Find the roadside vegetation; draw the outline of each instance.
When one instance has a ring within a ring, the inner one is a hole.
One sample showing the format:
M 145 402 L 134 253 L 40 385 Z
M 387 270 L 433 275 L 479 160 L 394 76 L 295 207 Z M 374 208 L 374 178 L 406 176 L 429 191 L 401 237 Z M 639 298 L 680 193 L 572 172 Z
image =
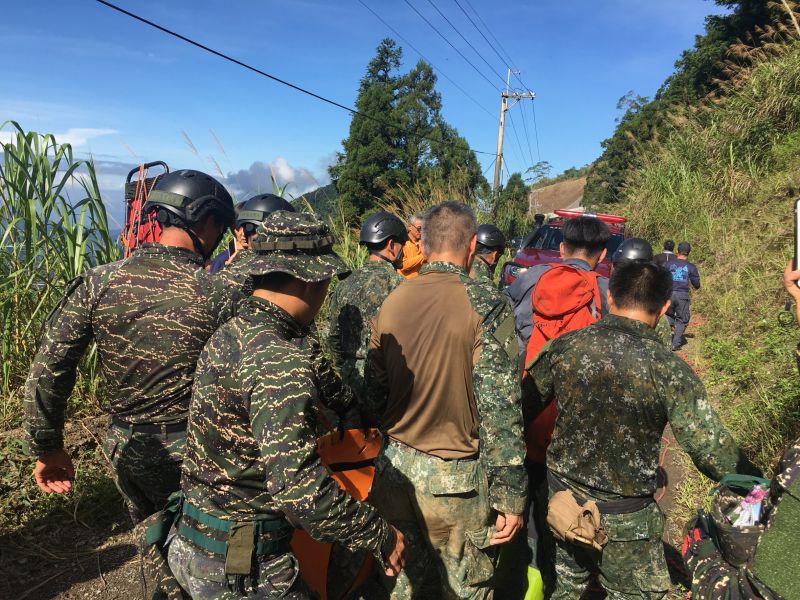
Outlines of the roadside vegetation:
M 792 253 L 792 201 L 800 192 L 800 29 L 792 2 L 717 1 L 733 10 L 728 16 L 711 18 L 695 48 L 686 52 L 653 101 L 630 93 L 620 103 L 624 113 L 597 164 L 550 178 L 548 164 L 534 165 L 532 173 L 512 175 L 497 198 L 492 198 L 469 145 L 440 118 L 441 99 L 434 91 L 435 75 L 422 63 L 406 75 L 398 74 L 401 51 L 389 39 L 380 46 L 363 79 L 358 106 L 364 113 L 390 114 L 400 123 L 416 110 L 425 115 L 417 132 L 402 139 L 373 119 L 354 119 L 333 172 L 334 183 L 294 202 L 300 209 L 314 211 L 327 219 L 337 238 L 336 250 L 353 270 L 362 264 L 367 254 L 358 244 L 358 219 L 374 210 L 386 209 L 404 218 L 449 198 L 471 204 L 482 222 L 495 221 L 509 239 L 530 230 L 529 190 L 589 173 L 585 201 L 594 208 L 629 216 L 631 230 L 659 247 L 663 239 L 690 240 L 703 277 L 703 290 L 695 295 L 694 312 L 703 317 L 692 356 L 714 402 L 735 437 L 763 468 L 768 468 L 786 445 L 800 434 L 800 381 L 792 352 L 799 338 L 797 324 L 781 325 L 778 320 L 786 299 L 780 276 Z M 23 131 L 15 122 L 5 122 L 1 128 L 16 132 L 13 141 L 2 144 L 0 175 L 0 456 L 5 468 L 0 476 L 0 550 L 10 547 L 27 527 L 47 525 L 48 516 L 112 530 L 127 526 L 97 442 L 104 424 L 99 409 L 103 394 L 93 351 L 83 362 L 69 407 L 67 445 L 78 461 L 75 494 L 48 498 L 37 491 L 30 475 L 33 461 L 24 455 L 21 429 L 23 385 L 47 319 L 71 279 L 90 267 L 117 259 L 118 243 L 112 236 L 92 163 L 78 159 L 52 136 Z M 678 522 L 702 501 L 709 484 L 693 474 L 677 489 Z M 404 165 L 379 180 L 371 175 L 381 162 Z M 423 136 L 453 141 L 447 154 L 441 144 L 419 145 Z M 0 572 L 8 566 L 9 554 L 0 552 Z M 366 154 L 357 151 L 363 141 L 375 140 Z
M 695 249 L 691 257 L 700 264 L 705 289 L 695 297 L 694 312 L 702 314 L 700 370 L 720 412 L 740 443 L 765 469 L 800 432 L 800 382 L 793 354 L 798 338 L 796 324 L 780 325 L 778 318 L 787 297 L 781 286 L 781 274 L 793 252 L 793 200 L 800 191 L 800 36 L 789 14 L 784 12 L 780 18 L 762 31 L 757 44 L 733 44 L 722 72 L 727 79 L 716 81 L 716 92 L 697 104 L 671 106 L 657 139 L 637 143 L 625 179 L 622 202 L 605 206 L 630 215 L 632 229 L 660 246 L 663 239 L 689 240 Z

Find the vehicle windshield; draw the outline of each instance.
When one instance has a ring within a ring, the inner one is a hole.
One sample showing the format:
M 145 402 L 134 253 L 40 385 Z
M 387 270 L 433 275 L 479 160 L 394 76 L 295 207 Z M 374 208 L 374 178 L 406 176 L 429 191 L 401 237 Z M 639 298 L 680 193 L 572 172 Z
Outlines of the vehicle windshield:
M 531 241 L 526 247 L 535 249 L 548 250 L 558 252 L 560 244 L 563 240 L 562 232 L 560 228 L 550 227 L 541 227 Z M 624 235 L 617 233 L 612 233 L 606 246 L 607 250 L 607 257 L 611 257 L 618 247 L 624 241 Z

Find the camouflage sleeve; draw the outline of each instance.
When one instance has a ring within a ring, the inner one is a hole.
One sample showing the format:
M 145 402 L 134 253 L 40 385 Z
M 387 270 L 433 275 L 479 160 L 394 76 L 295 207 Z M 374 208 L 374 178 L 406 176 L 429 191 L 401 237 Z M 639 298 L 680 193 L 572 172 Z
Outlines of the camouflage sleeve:
M 66 404 L 75 384 L 77 367 L 92 338 L 89 295 L 85 278 L 80 276 L 69 283 L 63 297 L 47 320 L 45 337 L 33 361 L 26 385 L 24 405 L 25 411 L 25 428 L 28 434 L 31 453 L 40 454 L 63 447 L 63 433 Z
M 217 328 L 236 315 L 241 304 L 247 297 L 239 286 L 233 285 L 227 285 L 223 283 L 224 279 L 218 274 L 214 275 L 209 275 L 204 272 L 199 272 L 210 280 L 211 290 L 211 301 L 213 305 L 213 310 L 217 317 Z M 217 273 L 224 273 L 224 269 Z
M 329 317 L 329 330 L 327 338 L 327 347 L 330 354 L 335 365 L 341 366 L 343 362 L 341 339 L 341 330 L 339 322 L 339 314 L 341 309 L 339 299 L 339 292 L 341 288 L 337 287 L 331 296 L 328 313 Z
M 703 384 L 686 363 L 676 358 L 665 386 L 664 395 L 668 419 L 676 439 L 690 457 L 699 471 L 714 481 L 718 481 L 727 473 L 737 473 L 761 475 L 760 471 L 744 456 L 710 404 Z
M 333 361 L 325 354 L 315 332 L 308 335 L 311 348 L 311 362 L 321 399 L 325 407 L 333 411 L 341 418 L 352 409 L 356 407 L 356 400 L 353 391 L 343 380 L 340 373 L 335 367 Z
M 362 403 L 362 414 L 365 421 L 364 425 L 381 427 L 381 417 L 385 414 L 388 401 L 388 382 L 384 358 L 381 346 L 381 335 L 379 331 L 379 315 L 373 319 L 370 327 L 371 335 L 364 370 L 364 397 L 360 399 Z
M 514 318 L 510 307 L 502 300 L 484 322 L 478 342 L 479 354 L 473 369 L 473 383 L 477 408 L 479 415 L 480 456 L 489 477 L 489 499 L 492 507 L 501 512 L 518 515 L 523 513 L 527 494 L 527 474 L 523 464 L 525 454 L 514 326 Z
M 387 556 L 394 544 L 394 535 L 388 523 L 380 517 L 373 507 L 357 501 L 339 488 L 321 462 L 316 449 L 314 402 L 314 374 L 307 364 L 305 353 L 286 351 L 275 356 L 265 368 L 251 392 L 250 415 L 254 437 L 258 441 L 268 475 L 264 485 L 280 508 L 302 524 L 303 528 L 314 538 L 323 542 L 341 541 L 350 548 L 363 548 L 373 552 L 381 561 Z
M 522 382 L 522 411 L 525 424 L 531 422 L 545 407 L 554 397 L 554 382 L 550 362 L 553 340 L 545 344 L 540 351 L 525 367 L 526 372 Z

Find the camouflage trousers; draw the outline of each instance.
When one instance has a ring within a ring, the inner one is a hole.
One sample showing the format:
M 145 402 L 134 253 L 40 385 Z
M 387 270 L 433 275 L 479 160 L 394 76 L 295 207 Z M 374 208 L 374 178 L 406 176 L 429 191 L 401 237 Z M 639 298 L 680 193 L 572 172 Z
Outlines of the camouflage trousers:
M 258 557 L 254 576 L 231 578 L 225 574 L 225 558 L 204 551 L 177 534 L 169 544 L 168 561 L 170 569 L 182 588 L 195 600 L 234 600 L 244 598 L 259 600 L 285 599 L 290 600 L 311 600 L 313 597 L 299 576 L 299 565 L 293 553 Z
M 662 541 L 664 518 L 659 506 L 654 502 L 647 507 L 635 513 L 617 515 L 611 514 L 602 514 L 601 518 L 609 538 L 608 544 L 599 552 L 556 540 L 555 565 L 555 590 L 550 598 L 561 600 L 579 598 L 587 586 L 592 575 L 597 575 L 601 584 L 607 591 L 609 600 L 658 599 L 665 597 L 670 585 L 670 581 Z
M 145 433 L 111 424 L 108 429 L 103 446 L 104 453 L 111 463 L 116 485 L 125 500 L 134 522 L 139 522 L 148 516 L 162 509 L 171 494 L 180 489 L 180 469 L 184 452 L 186 432 L 182 431 L 154 433 Z
M 493 580 L 497 557 L 497 547 L 489 547 L 489 541 L 493 532 L 493 512 L 488 501 L 488 480 L 478 460 L 443 460 L 391 441 L 376 462 L 376 476 L 368 501 L 376 507 L 381 515 L 405 535 L 408 552 L 405 570 L 395 579 L 384 578 L 384 584 L 394 599 L 491 599 L 493 595 Z

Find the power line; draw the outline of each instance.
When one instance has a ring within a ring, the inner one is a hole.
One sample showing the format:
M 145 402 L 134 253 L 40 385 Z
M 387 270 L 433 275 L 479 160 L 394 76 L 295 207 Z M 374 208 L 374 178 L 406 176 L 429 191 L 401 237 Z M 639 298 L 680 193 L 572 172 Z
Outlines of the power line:
M 494 68 L 472 44 L 448 18 L 436 5 L 432 0 L 427 0 L 429 3 L 450 26 L 489 68 L 491 72 L 497 76 L 501 81 L 502 83 L 506 83 L 502 76 L 494 70 Z
M 501 91 L 485 76 L 485 74 L 481 71 L 456 47 L 442 33 L 408 0 L 404 0 L 407 5 L 421 18 L 456 52 L 492 87 L 497 91 Z
M 488 172 L 492 167 L 495 163 L 497 159 L 496 155 L 495 158 L 491 161 L 486 169 L 484 169 L 483 174 L 483 175 L 485 178 L 488 173 Z
M 495 53 L 503 64 L 513 73 L 514 73 L 518 80 L 522 83 L 521 79 L 519 77 L 514 71 L 510 64 L 512 61 L 505 59 L 490 41 L 463 7 L 459 1 L 460 0 L 454 0 L 454 1 L 473 26 L 483 38 L 487 44 Z M 476 15 L 480 19 L 476 11 Z M 487 26 L 487 30 L 491 34 Z
M 537 151 L 537 157 L 539 162 L 541 162 L 541 156 L 539 144 L 538 128 L 537 125 L 535 107 L 534 102 L 531 102 L 531 108 L 533 116 L 534 131 L 535 135 L 535 139 Z
M 388 122 L 373 116 L 364 113 L 270 74 L 185 36 L 120 7 L 105 0 L 96 0 L 97 2 L 147 25 L 221 58 L 283 85 L 331 105 L 344 110 L 354 115 L 358 115 L 386 126 L 402 129 L 398 124 Z M 424 140 L 446 146 L 446 142 L 425 136 L 408 134 L 419 140 Z M 496 153 L 476 150 L 470 150 L 478 154 L 493 155 Z
M 523 123 L 524 132 L 526 140 L 528 151 L 529 156 L 531 161 L 531 166 L 534 164 L 533 157 L 531 146 L 530 138 L 527 124 L 527 120 L 525 115 L 525 111 L 524 107 L 521 107 L 520 113 L 522 117 Z
M 498 46 L 503 52 L 508 60 L 508 64 L 513 64 L 513 61 L 508 53 L 499 41 L 494 35 L 489 27 L 485 23 L 480 15 L 474 7 L 469 0 L 464 0 L 492 38 L 496 42 Z
M 491 117 L 496 117 L 478 101 L 458 84 L 448 76 L 421 52 L 409 41 L 362 0 L 356 0 L 370 12 L 402 41 L 413 50 L 434 69 L 474 103 Z
M 459 0 L 454 1 L 491 48 L 506 65 L 525 89 L 531 89 L 524 82 L 519 75 L 511 66 L 514 62 L 505 48 L 489 27 L 469 0 L 463 0 L 469 7 L 475 16 L 500 49 L 505 56 L 505 60 L 492 43 L 486 37 L 478 26 L 463 7 Z M 538 161 L 541 161 L 541 157 L 534 101 L 531 101 L 531 109 L 533 117 L 534 131 Z M 524 107 L 522 110 L 524 115 Z
M 508 112 L 510 124 L 520 153 L 520 162 L 524 165 L 525 161 L 526 162 L 518 134 L 517 129 L 514 123 L 512 114 L 510 110 Z

